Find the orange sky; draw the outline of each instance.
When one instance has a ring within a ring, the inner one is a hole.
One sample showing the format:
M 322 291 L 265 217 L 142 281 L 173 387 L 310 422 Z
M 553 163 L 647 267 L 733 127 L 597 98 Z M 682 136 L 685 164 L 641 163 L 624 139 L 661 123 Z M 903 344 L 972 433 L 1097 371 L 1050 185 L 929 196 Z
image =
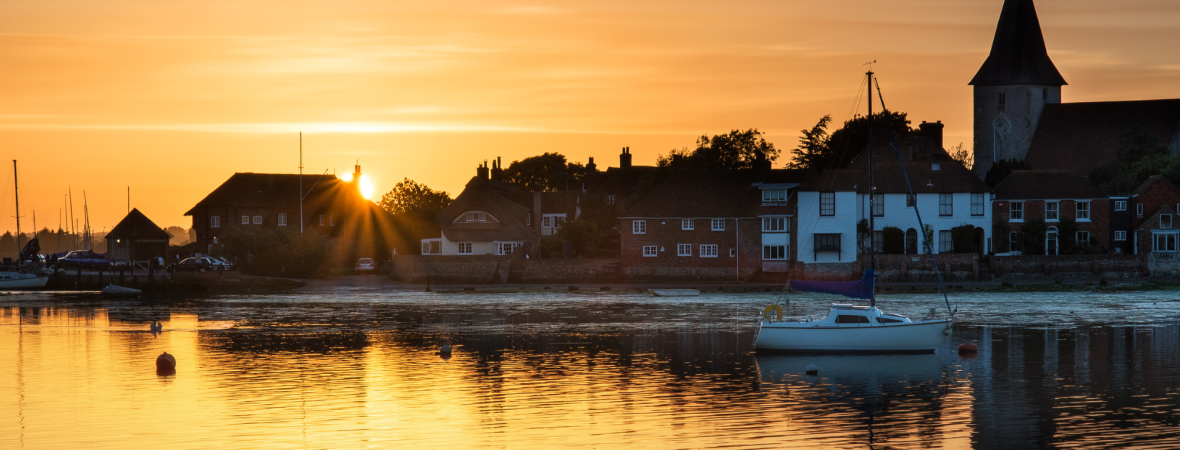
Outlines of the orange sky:
M 297 172 L 298 131 L 303 130 L 306 171 L 348 170 L 357 158 L 382 193 L 405 176 L 457 195 L 479 161 L 500 156 L 507 162 L 547 151 L 558 151 L 579 162 L 593 155 L 601 167 L 616 165 L 620 147 L 631 146 L 637 164 L 653 164 L 657 154 L 693 144 L 696 136 L 756 126 L 785 152 L 794 147 L 800 131 L 828 113 L 839 123 L 847 117 L 866 61 L 874 58 L 888 105 L 918 120 L 946 122 L 946 145 L 971 144 L 971 88 L 966 84 L 987 55 L 1001 0 L 789 1 L 556 1 L 521 3 L 456 0 L 409 2 L 384 0 L 167 2 L 138 0 L 6 0 L 0 15 L 0 146 L 6 158 L 20 160 L 22 229 L 29 230 L 35 209 L 38 227 L 54 226 L 68 186 L 74 187 L 76 215 L 82 216 L 81 190 L 87 193 L 94 228 L 110 228 L 125 214 L 128 185 L 133 204 L 162 226 L 192 224 L 183 213 L 234 172 Z M 1039 0 L 1037 6 L 1050 55 L 1070 85 L 1062 91 L 1066 102 L 1180 97 L 1180 2 L 1169 0 Z M 0 229 L 14 229 L 10 166 L 5 171 Z

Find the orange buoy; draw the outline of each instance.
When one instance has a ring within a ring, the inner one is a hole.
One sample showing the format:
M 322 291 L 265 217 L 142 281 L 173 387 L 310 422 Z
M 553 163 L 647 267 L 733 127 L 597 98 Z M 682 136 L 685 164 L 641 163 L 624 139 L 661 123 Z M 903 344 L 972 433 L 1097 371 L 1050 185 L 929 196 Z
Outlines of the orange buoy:
M 164 352 L 156 359 L 156 369 L 158 375 L 170 375 L 175 374 L 176 361 L 174 357 L 166 352 Z
M 961 354 L 972 353 L 978 353 L 978 346 L 973 343 L 963 343 L 958 348 L 958 352 Z

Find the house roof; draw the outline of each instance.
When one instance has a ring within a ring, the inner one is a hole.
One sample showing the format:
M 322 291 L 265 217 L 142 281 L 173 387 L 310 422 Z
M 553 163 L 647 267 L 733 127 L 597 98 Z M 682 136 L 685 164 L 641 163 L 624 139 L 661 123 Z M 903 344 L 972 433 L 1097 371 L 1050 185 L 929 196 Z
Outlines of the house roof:
M 653 166 L 631 166 L 626 168 L 609 167 L 604 172 L 595 172 L 586 178 L 585 185 L 586 190 L 619 193 L 626 195 L 633 194 L 636 188 L 645 180 L 657 172 L 660 168 Z
M 1159 208 L 1148 218 L 1141 223 L 1136 229 L 1136 231 L 1141 231 L 1145 230 L 1158 229 L 1160 228 L 1160 223 L 1159 216 L 1163 214 L 1175 214 L 1175 212 L 1169 204 L 1164 204 Z M 1173 228 L 1180 228 L 1180 223 L 1176 222 L 1177 218 L 1173 216 L 1172 225 Z
M 347 183 L 338 179 L 333 175 L 311 175 L 252 173 L 247 172 L 234 174 L 185 213 L 186 216 L 194 214 L 198 207 L 208 206 L 255 207 L 268 207 L 298 205 L 300 198 L 300 176 L 303 180 L 302 187 L 308 201 L 337 192 Z
M 1139 126 L 1144 126 L 1154 136 L 1161 145 L 1169 145 L 1178 134 L 1180 126 L 1180 99 L 1162 99 L 1158 100 L 1070 103 L 1045 105 L 1027 154 L 1026 159 L 1033 168 L 1070 170 L 1082 175 L 1087 175 L 1096 167 L 1104 162 L 1116 159 L 1120 135 Z
M 111 238 L 120 239 L 147 238 L 153 238 L 172 239 L 169 234 L 158 226 L 137 209 L 133 209 L 105 236 L 109 239 Z
M 744 170 L 683 170 L 673 171 L 664 182 L 654 188 L 623 213 L 619 217 L 656 217 L 679 218 L 706 217 L 754 217 L 760 214 L 761 196 L 755 182 L 788 183 L 801 182 L 807 172 L 793 169 L 778 169 L 763 173 L 750 169 Z
M 1102 198 L 1106 197 L 1089 179 L 1074 172 L 1061 170 L 1018 170 L 1013 172 L 994 188 L 995 200 L 1056 199 L 1071 199 Z
M 875 163 L 874 179 L 878 193 L 908 193 L 911 186 L 915 194 L 964 192 L 977 193 L 991 192 L 987 185 L 980 180 L 970 171 L 957 162 L 948 159 L 931 161 L 911 161 L 904 163 L 905 177 L 900 164 L 891 161 Z M 843 170 L 831 171 L 809 178 L 800 189 L 804 191 L 855 191 L 862 194 L 869 194 L 869 171 L 864 169 L 847 169 Z M 933 164 L 939 164 L 939 170 L 934 170 Z M 904 182 L 908 176 L 910 187 Z
M 451 241 L 466 242 L 519 241 L 536 239 L 536 233 L 525 221 L 530 210 L 502 195 L 501 187 L 476 175 L 469 181 L 464 189 L 454 201 L 440 212 L 438 219 L 442 233 Z M 494 223 L 473 225 L 453 223 L 456 218 L 467 211 L 483 211 L 489 213 L 498 221 Z
M 1002 8 L 989 56 L 969 84 L 977 86 L 990 85 L 1034 84 L 1059 86 L 1067 84 L 1047 54 L 1044 40 L 1032 0 L 1006 0 Z
M 1139 195 L 1145 192 L 1153 185 L 1160 182 L 1165 183 L 1167 187 L 1176 192 L 1180 192 L 1173 184 L 1161 175 L 1152 175 L 1132 191 L 1130 195 L 1131 196 Z

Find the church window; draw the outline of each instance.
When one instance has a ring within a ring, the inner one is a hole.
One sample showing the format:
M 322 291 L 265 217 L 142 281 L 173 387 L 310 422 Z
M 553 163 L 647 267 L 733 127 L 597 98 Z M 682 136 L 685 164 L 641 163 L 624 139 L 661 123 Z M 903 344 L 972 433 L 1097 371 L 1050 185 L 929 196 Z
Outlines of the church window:
M 998 93 L 998 101 L 997 103 L 999 112 L 1003 112 L 1005 107 L 1006 99 L 1005 93 Z

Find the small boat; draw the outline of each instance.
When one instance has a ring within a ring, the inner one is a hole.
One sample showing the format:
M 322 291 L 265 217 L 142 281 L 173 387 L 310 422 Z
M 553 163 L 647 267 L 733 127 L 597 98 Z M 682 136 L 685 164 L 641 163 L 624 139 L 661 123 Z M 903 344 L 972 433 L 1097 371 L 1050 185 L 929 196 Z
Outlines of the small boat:
M 25 272 L 11 271 L 0 271 L 0 289 L 16 289 L 37 288 L 46 287 L 48 280 L 48 276 Z
M 20 228 L 19 189 L 17 173 L 17 162 L 13 159 L 13 166 L 14 194 L 16 206 L 16 229 L 17 259 L 14 266 L 0 268 L 0 289 L 21 289 L 46 287 L 48 280 L 47 273 L 43 273 L 39 262 L 25 264 L 29 261 L 39 261 L 38 253 L 40 252 L 39 241 L 37 237 L 31 238 L 22 248 L 20 242 L 22 234 Z
M 138 297 L 142 292 L 141 290 L 137 289 L 119 286 L 111 284 L 101 290 L 102 295 L 106 297 Z
M 699 296 L 700 291 L 696 289 L 648 289 L 648 294 L 652 296 L 661 297 L 686 296 Z

